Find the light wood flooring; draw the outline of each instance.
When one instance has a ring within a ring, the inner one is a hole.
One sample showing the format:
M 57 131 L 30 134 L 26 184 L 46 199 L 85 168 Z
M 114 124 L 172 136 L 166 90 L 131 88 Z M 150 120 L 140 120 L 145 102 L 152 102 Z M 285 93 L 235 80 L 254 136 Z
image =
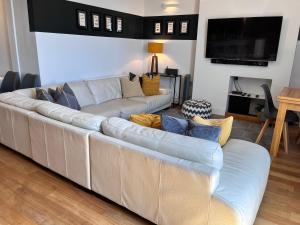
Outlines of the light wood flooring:
M 85 190 L 63 178 L 40 166 L 28 159 L 0 145 L 0 225 L 14 224 L 27 225 L 31 224 L 54 225 L 80 225 L 98 224 L 105 225 L 133 225 L 152 224 L 145 220 L 125 209 L 91 192 Z M 267 189 L 255 225 L 293 225 L 300 224 L 300 145 L 295 144 L 296 135 L 294 131 L 291 135 L 290 152 L 288 156 L 281 151 L 279 157 L 273 160 Z

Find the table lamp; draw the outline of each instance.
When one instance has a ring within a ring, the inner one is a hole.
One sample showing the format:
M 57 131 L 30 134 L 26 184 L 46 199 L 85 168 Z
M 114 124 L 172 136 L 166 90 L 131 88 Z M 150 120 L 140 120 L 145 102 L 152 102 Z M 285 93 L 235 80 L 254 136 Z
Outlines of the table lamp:
M 151 75 L 156 74 L 158 74 L 158 57 L 155 55 L 158 53 L 163 53 L 163 43 L 149 42 L 148 45 L 148 52 L 153 54 L 151 66 Z

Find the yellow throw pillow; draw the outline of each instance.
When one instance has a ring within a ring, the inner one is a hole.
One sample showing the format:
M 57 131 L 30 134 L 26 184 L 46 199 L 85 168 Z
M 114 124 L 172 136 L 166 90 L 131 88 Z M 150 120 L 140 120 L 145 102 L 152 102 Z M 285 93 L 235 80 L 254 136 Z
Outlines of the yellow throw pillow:
M 161 76 L 157 75 L 152 76 L 144 75 L 142 77 L 142 89 L 145 95 L 145 96 L 149 96 L 158 95 L 161 93 L 159 91 L 160 87 L 160 77 Z
M 148 127 L 159 129 L 161 128 L 161 122 L 160 115 L 148 114 L 135 114 L 130 116 L 130 121 L 143 126 Z
M 202 118 L 199 116 L 195 116 L 193 119 L 193 121 L 199 124 L 204 125 L 213 126 L 217 126 L 221 127 L 221 132 L 219 140 L 220 145 L 223 146 L 226 144 L 230 136 L 232 128 L 233 122 L 233 118 L 232 116 L 224 119 L 210 119 L 206 120 Z

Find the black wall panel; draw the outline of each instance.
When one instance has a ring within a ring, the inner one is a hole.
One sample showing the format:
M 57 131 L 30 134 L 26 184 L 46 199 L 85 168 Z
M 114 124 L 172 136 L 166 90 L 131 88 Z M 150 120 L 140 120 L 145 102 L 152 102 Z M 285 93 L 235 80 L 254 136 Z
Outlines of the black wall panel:
M 93 6 L 62 0 L 28 0 L 28 8 L 30 27 L 30 31 L 35 32 L 59 33 L 66 34 L 89 35 L 95 36 L 118 37 L 136 39 L 167 39 L 190 40 L 195 40 L 197 37 L 197 33 L 198 15 L 167 16 L 157 17 L 144 17 Z M 115 26 L 116 22 L 116 17 L 121 17 L 123 20 L 123 33 L 117 33 L 115 27 L 112 32 L 108 32 L 104 30 L 104 18 L 106 14 L 114 17 L 113 25 Z M 87 20 L 88 24 L 88 29 L 86 30 L 79 29 L 77 25 L 77 16 L 76 11 L 78 9 L 86 11 L 88 16 Z M 185 35 L 179 35 L 179 20 L 190 20 L 189 29 L 189 33 Z M 166 35 L 166 22 L 169 20 L 176 20 L 176 29 L 174 35 Z M 96 31 L 92 29 L 92 22 L 91 13 L 98 13 L 100 16 L 100 30 Z M 163 21 L 163 31 L 162 35 L 154 35 L 153 28 L 154 30 L 154 21 Z
M 148 17 L 144 17 L 144 31 L 143 35 L 144 39 L 166 39 L 187 40 L 196 40 L 197 38 L 198 22 L 198 15 L 179 15 L 177 16 L 168 16 Z M 180 34 L 180 21 L 185 21 L 185 20 L 189 21 L 189 29 L 188 27 L 189 32 L 186 34 Z M 167 33 L 167 22 L 169 21 L 175 21 L 175 34 L 169 35 Z M 154 24 L 157 22 L 161 22 L 162 26 L 162 34 L 158 35 L 154 33 Z

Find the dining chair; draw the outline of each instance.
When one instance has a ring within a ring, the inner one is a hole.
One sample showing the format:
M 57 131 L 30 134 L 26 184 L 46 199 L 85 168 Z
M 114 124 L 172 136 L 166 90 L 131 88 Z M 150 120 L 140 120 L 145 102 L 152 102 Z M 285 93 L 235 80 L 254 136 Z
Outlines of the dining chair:
M 20 89 L 33 88 L 37 87 L 41 87 L 40 75 L 39 77 L 39 75 L 31 74 L 26 74 L 23 78 L 21 82 Z
M 269 126 L 271 124 L 275 122 L 277 116 L 278 110 L 274 105 L 274 104 L 270 90 L 269 86 L 266 84 L 264 84 L 260 87 L 262 87 L 265 95 L 265 106 L 263 111 L 260 115 L 260 120 L 265 122 L 257 138 L 255 143 L 259 144 L 266 130 Z M 283 132 L 284 148 L 286 153 L 288 153 L 288 144 L 289 140 L 288 129 L 288 123 L 291 122 L 298 122 L 299 120 L 297 114 L 291 111 L 287 111 L 285 119 L 284 127 L 283 128 Z
M 3 80 L 1 84 L 0 93 L 11 92 L 17 90 L 20 84 L 20 82 L 19 73 L 11 71 L 8 71 L 4 77 Z

